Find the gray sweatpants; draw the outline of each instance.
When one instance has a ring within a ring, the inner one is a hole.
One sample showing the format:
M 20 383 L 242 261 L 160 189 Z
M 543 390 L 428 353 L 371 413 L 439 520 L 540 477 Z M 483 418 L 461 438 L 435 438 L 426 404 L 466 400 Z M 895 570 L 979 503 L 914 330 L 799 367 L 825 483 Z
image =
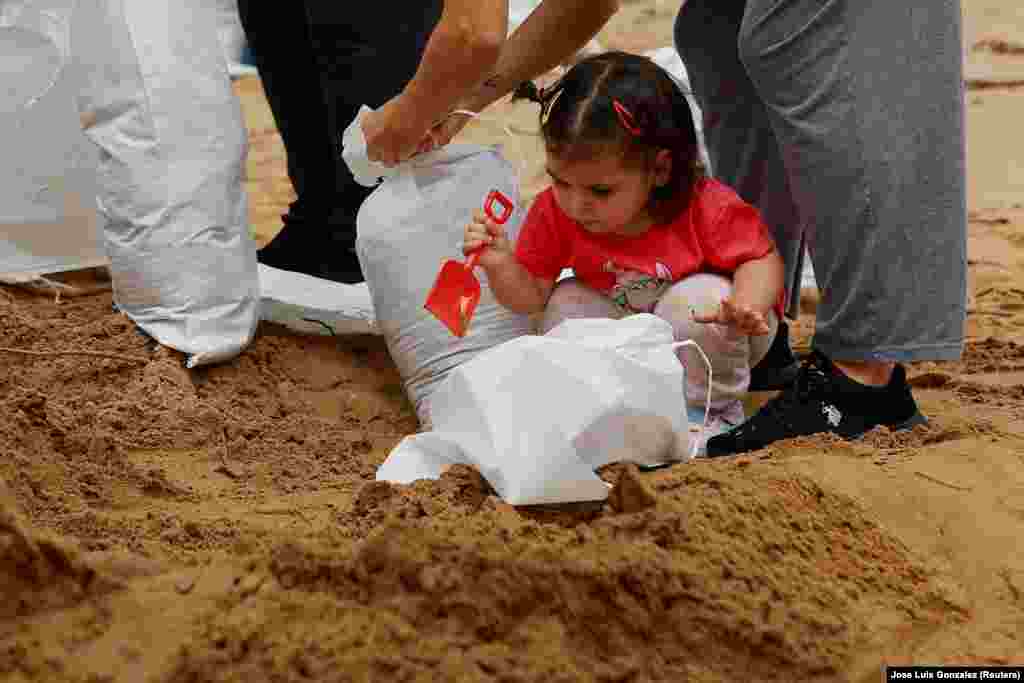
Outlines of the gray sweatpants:
M 834 359 L 906 361 L 958 359 L 962 348 L 966 289 L 966 210 L 964 118 L 960 1 L 949 0 L 687 0 L 676 19 L 675 41 L 705 118 L 704 129 L 714 174 L 762 210 L 785 260 L 791 299 L 798 296 L 803 243 L 809 248 L 821 296 L 813 346 Z

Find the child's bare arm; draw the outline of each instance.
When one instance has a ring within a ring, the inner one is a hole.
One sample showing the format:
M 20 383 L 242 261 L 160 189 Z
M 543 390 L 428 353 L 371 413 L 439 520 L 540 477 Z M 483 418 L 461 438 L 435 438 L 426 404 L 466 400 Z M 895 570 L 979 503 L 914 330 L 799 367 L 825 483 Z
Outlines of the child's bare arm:
M 784 285 L 784 265 L 778 253 L 773 249 L 770 253 L 759 259 L 749 261 L 738 267 L 733 276 L 733 295 L 708 311 L 694 312 L 694 319 L 698 322 L 731 325 L 750 335 L 761 335 L 769 333 L 768 315 L 776 303 Z
M 478 262 L 486 271 L 490 287 L 499 303 L 515 313 L 530 314 L 543 311 L 554 285 L 554 281 L 537 278 L 515 259 L 514 248 L 501 225 L 485 217 L 482 212 L 477 212 L 466 228 L 463 246 L 464 253 L 468 254 L 483 246 Z
M 554 285 L 554 281 L 543 280 L 534 276 L 511 256 L 507 261 L 503 260 L 486 267 L 490 288 L 499 302 L 514 313 L 529 314 L 543 312 Z
M 775 306 L 783 289 L 785 275 L 783 259 L 774 248 L 762 258 L 745 262 L 737 268 L 733 276 L 734 288 L 732 301 L 737 307 L 752 310 L 765 315 Z

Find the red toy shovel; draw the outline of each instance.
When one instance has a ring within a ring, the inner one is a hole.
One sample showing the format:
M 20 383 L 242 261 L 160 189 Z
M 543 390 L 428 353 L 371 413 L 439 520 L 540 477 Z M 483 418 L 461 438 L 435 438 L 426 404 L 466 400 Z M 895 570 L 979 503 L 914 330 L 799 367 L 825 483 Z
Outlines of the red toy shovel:
M 472 272 L 484 247 L 482 246 L 471 252 L 464 263 L 456 260 L 446 260 L 426 300 L 425 308 L 441 321 L 456 337 L 463 337 L 481 296 L 480 283 Z M 485 214 L 499 224 L 505 223 L 513 211 L 513 204 L 507 197 L 497 190 L 493 190 L 487 195 L 484 205 Z M 501 213 L 496 215 L 493 209 L 495 201 L 503 207 Z

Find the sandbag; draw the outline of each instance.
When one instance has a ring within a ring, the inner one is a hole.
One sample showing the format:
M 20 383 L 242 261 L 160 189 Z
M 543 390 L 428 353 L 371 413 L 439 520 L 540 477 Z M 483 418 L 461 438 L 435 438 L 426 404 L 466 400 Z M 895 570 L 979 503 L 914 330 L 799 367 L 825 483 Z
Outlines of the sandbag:
M 511 199 L 517 208 L 505 226 L 514 241 L 523 217 L 514 169 L 495 146 L 451 145 L 399 165 L 364 202 L 357 216 L 357 254 L 372 297 L 376 321 L 402 378 L 408 396 L 425 428 L 431 425 L 430 395 L 448 372 L 488 349 L 533 331 L 530 317 L 512 313 L 497 302 L 488 285 L 485 272 L 479 268 L 474 272 L 481 283 L 482 296 L 465 338 L 455 338 L 446 327 L 424 308 L 425 301 L 444 260 L 463 258 L 460 246 L 466 225 L 491 190 L 498 190 Z
M 368 287 L 365 283 L 348 284 L 326 280 L 301 273 L 282 270 L 259 264 L 260 296 L 260 319 L 282 325 L 299 334 L 334 336 L 346 334 L 380 334 Z
M 34 282 L 46 274 L 104 265 L 107 261 L 102 238 L 102 224 L 95 209 L 97 150 L 83 135 L 75 103 L 78 71 L 71 57 L 71 28 L 77 0 L 3 0 L 0 5 L 0 148 L 4 160 L 0 165 L 0 282 Z
M 228 65 L 236 64 L 241 60 L 246 43 L 245 33 L 239 15 L 238 0 L 206 0 L 213 8 L 218 38 L 224 51 L 225 59 Z
M 632 461 L 647 467 L 690 460 L 701 438 L 690 430 L 684 395 L 685 371 L 674 350 L 694 342 L 675 342 L 671 323 L 650 314 L 638 314 L 619 320 L 599 318 L 566 320 L 543 336 L 531 335 L 509 341 L 450 371 L 431 399 L 434 431 L 405 437 L 377 471 L 376 479 L 405 484 L 421 478 L 437 478 L 448 465 L 461 464 L 475 466 L 505 501 L 516 506 L 605 500 L 608 488 L 593 470 L 611 462 Z M 700 427 L 706 423 L 708 403 Z
M 106 221 L 105 236 L 116 306 L 158 342 L 186 353 L 189 367 L 226 360 L 239 353 L 252 340 L 258 319 L 259 298 L 255 244 L 249 232 L 247 203 L 242 181 L 247 141 L 241 109 L 228 78 L 214 7 L 206 0 L 179 0 L 175 2 L 134 2 L 130 0 L 100 0 L 76 14 L 75 39 L 84 77 L 78 91 L 78 105 L 88 138 L 100 149 L 98 207 Z

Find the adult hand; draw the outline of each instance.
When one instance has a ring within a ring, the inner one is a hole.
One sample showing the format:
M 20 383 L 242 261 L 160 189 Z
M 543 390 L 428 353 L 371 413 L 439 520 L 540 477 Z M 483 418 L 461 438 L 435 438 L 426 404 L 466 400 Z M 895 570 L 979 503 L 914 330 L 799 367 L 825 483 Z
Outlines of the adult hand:
M 431 149 L 435 149 L 448 144 L 467 124 L 471 117 L 465 114 L 453 112 L 432 127 L 428 133 L 431 143 Z
M 753 307 L 739 304 L 732 298 L 727 298 L 722 300 L 720 305 L 713 311 L 701 310 L 693 312 L 693 318 L 696 322 L 705 323 L 717 323 L 731 326 L 747 336 L 758 336 L 768 334 L 771 330 L 766 315 Z
M 452 113 L 433 125 L 417 146 L 416 155 L 433 151 L 448 144 L 465 126 L 470 117 L 464 114 Z
M 371 112 L 362 118 L 361 124 L 366 141 L 368 158 L 372 161 L 380 162 L 388 166 L 393 166 L 424 150 L 431 143 L 427 125 L 406 111 L 400 95 L 390 100 L 377 110 Z

